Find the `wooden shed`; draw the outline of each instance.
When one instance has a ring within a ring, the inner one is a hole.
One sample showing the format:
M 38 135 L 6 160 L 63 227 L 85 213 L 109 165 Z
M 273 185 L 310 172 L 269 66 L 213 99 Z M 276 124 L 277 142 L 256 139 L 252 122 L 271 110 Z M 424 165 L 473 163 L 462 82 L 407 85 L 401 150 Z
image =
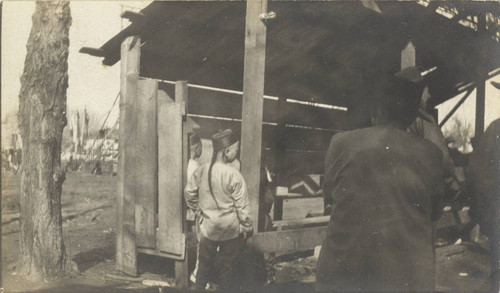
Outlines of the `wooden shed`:
M 155 1 L 139 12 L 126 11 L 122 16 L 131 20 L 131 24 L 99 48 L 82 48 L 81 52 L 104 58 L 103 65 L 113 65 L 121 59 L 120 142 L 120 194 L 118 199 L 117 268 L 129 274 L 136 274 L 136 252 L 163 256 L 178 260 L 175 274 L 180 286 L 187 286 L 184 203 L 182 193 L 185 184 L 187 135 L 195 124 L 201 127 L 195 130 L 202 138 L 208 138 L 219 129 L 229 127 L 241 134 L 241 167 L 248 184 L 253 217 L 259 220 L 259 204 L 260 170 L 263 163 L 278 174 L 278 185 L 286 187 L 291 177 L 307 174 L 323 174 L 324 155 L 332 135 L 341 131 L 367 126 L 370 118 L 369 107 L 382 74 L 397 71 L 406 61 L 426 69 L 434 68 L 430 81 L 433 85 L 433 107 L 463 92 L 477 88 L 476 133 L 484 129 L 484 109 L 485 81 L 500 72 L 499 43 L 500 5 L 496 2 L 451 2 L 418 0 L 406 2 L 344 1 L 278 1 L 256 0 L 247 2 L 237 1 L 194 2 L 190 1 Z M 326 231 L 325 226 L 260 233 L 261 223 L 253 240 L 255 247 L 267 251 L 290 251 L 311 248 L 321 243 Z M 275 219 L 280 220 L 282 198 L 302 197 L 306 194 L 291 194 L 285 191 L 280 193 L 275 208 Z M 325 221 L 311 218 L 300 223 L 318 224 Z

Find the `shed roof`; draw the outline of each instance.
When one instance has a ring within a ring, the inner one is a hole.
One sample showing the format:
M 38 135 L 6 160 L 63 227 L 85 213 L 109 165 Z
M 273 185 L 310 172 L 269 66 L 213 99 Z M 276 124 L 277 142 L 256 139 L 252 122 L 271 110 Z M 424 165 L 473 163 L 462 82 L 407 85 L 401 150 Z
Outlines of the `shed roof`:
M 437 70 L 432 73 L 429 80 L 434 87 L 434 104 L 438 104 L 458 94 L 461 86 L 477 80 L 482 67 L 488 73 L 500 68 L 499 22 L 500 6 L 499 2 L 440 2 L 375 2 L 381 13 L 366 8 L 361 2 L 341 1 L 324 2 L 304 1 L 273 1 L 268 4 L 268 10 L 275 11 L 277 18 L 267 23 L 265 94 L 343 106 L 353 109 L 362 109 L 377 83 L 382 73 L 398 71 L 401 63 L 401 51 L 411 40 L 416 47 L 417 57 L 416 65 L 426 69 L 437 66 Z M 246 3 L 229 1 L 203 2 L 182 1 L 176 2 L 155 1 L 141 11 L 144 16 L 134 20 L 132 24 L 101 46 L 98 55 L 104 57 L 103 64 L 114 65 L 120 58 L 120 44 L 129 35 L 140 35 L 143 43 L 141 57 L 141 76 L 170 80 L 188 80 L 190 83 L 241 91 L 243 87 L 243 71 Z M 487 31 L 477 32 L 477 20 L 474 15 L 485 15 Z

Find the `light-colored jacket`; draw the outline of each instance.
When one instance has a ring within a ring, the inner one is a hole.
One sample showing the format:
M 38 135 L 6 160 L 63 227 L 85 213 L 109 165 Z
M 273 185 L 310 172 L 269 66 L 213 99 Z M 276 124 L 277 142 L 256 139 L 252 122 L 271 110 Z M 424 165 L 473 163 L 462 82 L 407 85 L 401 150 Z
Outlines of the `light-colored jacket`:
M 208 181 L 208 175 L 210 164 L 205 164 L 199 167 L 189 179 L 184 193 L 188 207 L 196 212 L 201 218 L 200 229 L 202 234 L 207 238 L 214 241 L 222 241 L 237 238 L 241 232 L 253 230 L 252 221 L 250 217 L 250 211 L 247 187 L 241 173 L 232 167 L 222 163 L 216 162 L 212 168 L 212 176 L 211 176 L 213 196 L 210 191 Z

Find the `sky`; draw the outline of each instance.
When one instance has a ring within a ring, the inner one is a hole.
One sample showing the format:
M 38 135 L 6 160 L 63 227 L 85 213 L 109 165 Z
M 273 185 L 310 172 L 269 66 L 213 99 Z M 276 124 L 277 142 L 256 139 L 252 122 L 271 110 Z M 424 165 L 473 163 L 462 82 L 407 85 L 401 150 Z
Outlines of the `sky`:
M 123 24 L 120 15 L 123 5 L 139 8 L 145 7 L 151 1 L 72 1 L 70 5 L 73 22 L 70 29 L 69 76 L 69 87 L 67 93 L 67 100 L 68 110 L 77 109 L 81 111 L 85 108 L 90 112 L 96 114 L 101 122 L 109 111 L 119 91 L 119 63 L 111 67 L 102 66 L 102 59 L 79 53 L 80 47 L 99 47 L 120 31 Z M 26 52 L 26 45 L 31 28 L 31 17 L 34 11 L 34 2 L 28 1 L 4 1 L 2 21 L 2 93 L 1 108 L 2 122 L 6 118 L 8 113 L 16 113 L 18 108 L 18 97 L 20 89 L 20 79 L 23 69 Z M 488 81 L 486 87 L 486 102 L 485 125 L 500 117 L 500 90 L 494 89 Z M 475 93 L 474 91 L 454 116 L 470 123 L 474 130 Z M 459 96 L 437 107 L 439 111 L 440 120 L 444 117 L 460 98 Z M 112 127 L 118 116 L 118 108 L 116 104 L 106 124 Z M 452 118 L 444 127 L 445 132 L 452 124 Z M 500 76 L 496 76 L 493 80 L 500 82 Z
M 99 47 L 121 30 L 122 22 L 120 16 L 122 5 L 131 6 L 124 9 L 142 8 L 152 1 L 72 1 L 70 5 L 72 20 L 72 24 L 70 28 L 70 43 L 68 64 L 69 86 L 67 92 L 67 103 L 68 109 L 77 109 L 81 111 L 86 108 L 92 113 L 96 113 L 99 119 L 103 120 L 113 103 L 119 91 L 120 84 L 119 80 L 120 68 L 119 64 L 111 67 L 102 66 L 102 59 L 79 53 L 80 47 Z M 1 113 L 3 122 L 8 113 L 17 112 L 19 104 L 18 97 L 20 90 L 20 77 L 23 71 L 26 52 L 26 45 L 31 29 L 31 17 L 36 6 L 33 1 L 4 1 L 2 20 L 2 105 Z M 116 104 L 108 120 L 107 124 L 112 126 L 118 117 L 118 108 Z

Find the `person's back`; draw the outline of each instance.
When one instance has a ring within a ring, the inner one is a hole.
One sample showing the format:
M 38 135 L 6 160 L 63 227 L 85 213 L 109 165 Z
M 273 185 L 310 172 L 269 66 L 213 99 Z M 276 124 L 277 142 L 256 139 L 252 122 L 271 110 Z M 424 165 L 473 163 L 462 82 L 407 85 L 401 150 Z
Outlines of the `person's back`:
M 207 237 L 213 240 L 225 240 L 238 237 L 240 230 L 240 224 L 239 217 L 244 218 L 248 216 L 248 199 L 246 193 L 246 185 L 239 171 L 228 165 L 220 163 L 214 163 L 212 169 L 212 189 L 216 199 L 211 194 L 208 179 L 210 164 L 205 164 L 196 170 L 194 175 L 198 182 L 199 202 L 199 207 L 202 212 L 203 221 L 200 227 L 203 234 Z M 247 213 L 239 215 L 238 213 L 243 210 Z
M 333 208 L 326 241 L 319 257 L 317 279 L 318 285 L 317 289 L 321 291 L 340 290 L 434 290 L 434 258 L 432 242 L 432 219 L 433 207 L 441 192 L 441 153 L 438 148 L 423 139 L 415 138 L 404 131 L 391 126 L 375 126 L 375 127 L 352 131 L 334 136 L 327 153 L 324 191 L 326 196 L 332 196 Z

